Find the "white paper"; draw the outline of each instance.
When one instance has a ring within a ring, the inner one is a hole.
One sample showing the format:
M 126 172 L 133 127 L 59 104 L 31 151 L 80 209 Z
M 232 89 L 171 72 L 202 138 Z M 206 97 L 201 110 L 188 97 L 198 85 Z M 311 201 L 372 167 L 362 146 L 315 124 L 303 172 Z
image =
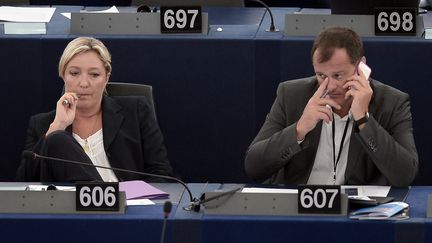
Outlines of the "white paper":
M 425 39 L 432 39 L 432 29 L 430 28 L 426 28 L 425 31 Z
M 71 19 L 71 13 L 69 12 L 65 12 L 60 14 L 69 19 Z
M 26 188 L 26 190 L 35 191 L 46 191 L 48 186 L 49 185 L 28 185 Z M 57 190 L 66 191 L 75 191 L 76 189 L 76 187 L 74 186 L 55 186 Z
M 4 33 L 7 34 L 46 34 L 46 23 L 39 23 L 31 22 L 33 23 L 13 22 L 4 22 Z
M 82 12 L 97 13 L 119 13 L 118 8 L 117 10 L 116 6 L 112 6 L 111 8 L 105 10 L 95 11 L 84 11 Z
M 49 23 L 55 11 L 55 8 L 33 7 L 16 7 L 0 6 L 0 20 L 4 21 L 17 22 L 42 22 Z
M 111 8 L 105 10 L 97 11 L 83 11 L 81 12 L 92 13 L 119 13 L 118 8 L 117 10 L 116 6 L 112 6 Z M 66 12 L 64 13 L 60 13 L 64 16 L 69 19 L 71 19 L 71 14 L 70 12 Z
M 386 197 L 388 194 L 391 188 L 390 186 L 342 186 L 342 189 L 357 189 L 358 193 L 357 197 L 358 196 L 363 197 L 370 197 L 368 196 L 377 197 Z
M 25 186 L 1 186 L 0 189 L 0 191 L 22 191 L 26 190 L 27 187 Z
M 290 193 L 294 194 L 298 193 L 298 190 L 296 189 L 287 189 L 269 188 L 264 188 L 252 187 L 250 188 L 243 188 L 242 193 Z
M 127 200 L 127 204 L 128 206 L 141 205 L 152 205 L 156 204 L 152 201 L 148 199 L 129 199 L 131 200 Z
M 350 199 L 361 200 L 367 201 L 371 201 L 374 199 L 372 199 L 367 196 L 360 196 L 352 195 L 348 195 L 349 200 Z

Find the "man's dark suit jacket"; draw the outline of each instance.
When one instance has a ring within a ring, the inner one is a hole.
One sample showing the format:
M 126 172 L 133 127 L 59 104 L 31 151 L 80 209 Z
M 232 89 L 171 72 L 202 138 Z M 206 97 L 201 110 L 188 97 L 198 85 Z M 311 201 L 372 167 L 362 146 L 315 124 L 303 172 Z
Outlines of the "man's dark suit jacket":
M 167 158 L 167 152 L 163 142 L 163 137 L 152 111 L 144 97 L 110 97 L 104 96 L 102 103 L 103 140 L 106 154 L 112 167 L 163 175 L 172 175 L 172 169 Z M 46 166 L 43 164 L 48 162 L 30 161 L 23 159 L 19 167 L 17 173 L 17 180 L 22 181 L 53 181 L 97 180 L 100 181 L 101 177 L 95 168 L 64 164 L 57 162 L 49 162 L 50 163 L 58 163 L 54 166 Z M 42 155 L 44 153 L 46 144 L 45 134 L 55 117 L 55 111 L 34 115 L 30 119 L 25 146 L 25 150 L 30 150 Z M 148 181 L 156 181 L 152 178 L 144 178 L 138 175 L 113 171 L 119 180 L 145 179 Z M 69 134 L 71 131 L 71 126 L 66 129 Z
M 414 180 L 418 169 L 418 157 L 413 136 L 412 119 L 410 108 L 409 95 L 375 80 L 369 80 L 374 93 L 369 106 L 369 120 L 361 131 L 353 128 L 351 136 L 345 175 L 345 184 L 355 184 L 362 185 L 366 184 L 400 186 L 407 186 Z M 246 173 L 254 180 L 285 184 L 306 184 L 309 178 L 312 169 L 320 138 L 322 122 L 318 123 L 316 127 L 308 133 L 303 142 L 299 145 L 296 140 L 296 125 L 307 103 L 319 86 L 315 77 L 296 80 L 287 81 L 280 84 L 277 91 L 277 97 L 260 131 L 249 147 L 246 155 L 245 164 Z

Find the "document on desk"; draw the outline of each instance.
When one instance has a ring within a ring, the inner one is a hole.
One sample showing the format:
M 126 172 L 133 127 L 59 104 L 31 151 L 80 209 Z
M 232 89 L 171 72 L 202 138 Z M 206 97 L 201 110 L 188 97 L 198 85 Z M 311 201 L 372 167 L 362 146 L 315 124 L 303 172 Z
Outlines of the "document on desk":
M 67 191 L 75 191 L 76 189 L 76 187 L 74 186 L 63 186 L 45 185 L 28 185 L 25 189 L 25 190 L 32 191 L 46 191 L 50 189 L 47 187 L 53 187 L 54 190 Z
M 136 206 L 151 205 L 155 205 L 155 203 L 149 199 L 130 199 L 128 200 L 127 201 L 127 205 L 130 206 Z
M 351 213 L 349 217 L 352 219 L 367 220 L 398 220 L 409 219 L 409 214 L 408 216 L 409 211 L 408 209 L 409 205 L 404 202 L 391 202 L 389 203 L 383 204 L 371 207 L 363 208 L 357 210 Z
M 22 191 L 26 190 L 27 186 L 0 186 L 0 191 Z
M 125 191 L 126 195 L 126 199 L 137 199 L 139 198 L 144 199 L 142 198 L 151 199 L 165 199 L 169 198 L 169 194 L 143 181 L 139 180 L 135 180 L 131 181 L 127 181 L 121 182 L 119 184 L 119 191 Z
M 386 197 L 388 194 L 391 188 L 390 186 L 371 186 L 367 185 L 363 186 L 357 185 L 359 186 L 344 185 L 341 187 L 342 191 L 352 190 L 353 189 L 357 191 L 357 192 L 356 196 L 363 197 L 371 197 L 369 196 L 376 197 Z M 352 195 L 351 193 L 347 193 L 347 194 Z
M 246 187 L 240 192 L 245 193 L 288 193 L 297 194 L 299 190 L 295 189 L 273 188 L 268 188 L 250 187 Z
M 117 10 L 116 6 L 112 6 L 111 8 L 105 10 L 97 11 L 84 11 L 87 13 L 119 13 L 118 8 Z M 71 13 L 69 12 L 65 12 L 60 14 L 64 15 L 63 16 L 69 19 L 71 19 Z
M 20 22 L 33 23 L 37 22 L 42 23 L 49 23 L 55 11 L 55 8 L 37 7 L 17 7 L 1 6 L 0 9 L 0 21 Z
M 432 39 L 432 28 L 426 28 L 425 31 L 425 39 Z

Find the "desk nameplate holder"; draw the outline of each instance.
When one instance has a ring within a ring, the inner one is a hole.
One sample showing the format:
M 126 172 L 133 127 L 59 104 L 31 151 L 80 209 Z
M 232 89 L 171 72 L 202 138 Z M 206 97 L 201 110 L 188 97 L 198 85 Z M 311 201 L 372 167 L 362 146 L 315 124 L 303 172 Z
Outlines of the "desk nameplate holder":
M 348 199 L 346 194 L 341 194 L 341 214 L 298 214 L 298 195 L 291 193 L 246 193 L 236 192 L 236 193 L 219 198 L 205 203 L 205 214 L 214 215 L 257 215 L 290 216 L 318 216 L 346 216 L 348 209 Z M 211 197 L 219 194 L 222 192 L 205 192 L 206 197 Z
M 341 26 L 351 28 L 361 36 L 366 37 L 376 36 L 375 34 L 374 15 L 339 15 L 317 14 L 285 14 L 285 21 L 284 36 L 315 36 L 324 29 L 331 26 Z M 417 25 L 416 36 L 410 36 L 413 37 L 421 37 L 424 31 L 423 16 L 417 16 Z
M 70 30 L 71 34 L 107 34 L 130 35 L 161 35 L 160 13 L 71 13 L 71 21 Z M 202 33 L 194 34 L 186 34 L 189 35 L 207 35 L 209 27 L 208 20 L 208 13 L 202 13 Z M 172 34 L 163 34 L 166 35 L 174 35 Z
M 77 211 L 76 208 L 75 191 L 65 191 L 53 190 L 51 191 L 0 191 L 0 213 L 39 213 L 62 214 L 125 214 L 126 198 L 124 191 L 119 192 L 119 211 Z

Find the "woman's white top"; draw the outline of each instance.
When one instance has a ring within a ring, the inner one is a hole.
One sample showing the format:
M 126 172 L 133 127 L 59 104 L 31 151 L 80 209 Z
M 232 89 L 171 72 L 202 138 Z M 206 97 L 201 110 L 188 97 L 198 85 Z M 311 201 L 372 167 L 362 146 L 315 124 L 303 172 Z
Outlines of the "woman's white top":
M 83 139 L 78 135 L 74 133 L 72 135 L 76 140 L 83 148 L 85 152 L 88 156 L 94 165 L 107 167 L 111 167 L 105 152 L 103 141 L 103 133 L 101 129 L 86 139 Z M 100 168 L 96 168 L 104 182 L 118 182 L 117 178 L 113 171 L 114 170 Z

